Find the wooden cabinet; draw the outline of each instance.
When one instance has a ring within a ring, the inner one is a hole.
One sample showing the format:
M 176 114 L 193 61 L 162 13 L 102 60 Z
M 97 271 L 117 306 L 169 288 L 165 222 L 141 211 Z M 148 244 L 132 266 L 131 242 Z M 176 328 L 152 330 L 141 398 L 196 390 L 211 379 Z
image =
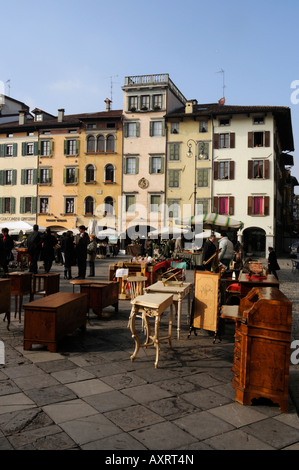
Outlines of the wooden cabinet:
M 282 412 L 288 412 L 288 388 L 292 315 L 292 304 L 277 287 L 265 287 L 263 288 L 254 288 L 240 301 L 239 314 L 236 320 L 234 359 L 233 371 L 234 373 L 233 384 L 236 394 L 236 401 L 249 406 L 253 399 L 258 399 L 262 397 L 270 399 L 274 404 L 279 404 Z
M 24 350 L 29 350 L 33 344 L 41 344 L 46 345 L 51 352 L 56 352 L 59 341 L 65 336 L 72 333 L 78 328 L 86 329 L 86 315 L 88 302 L 87 295 L 63 292 L 58 293 L 43 297 L 24 305 L 25 316 L 24 317 Z

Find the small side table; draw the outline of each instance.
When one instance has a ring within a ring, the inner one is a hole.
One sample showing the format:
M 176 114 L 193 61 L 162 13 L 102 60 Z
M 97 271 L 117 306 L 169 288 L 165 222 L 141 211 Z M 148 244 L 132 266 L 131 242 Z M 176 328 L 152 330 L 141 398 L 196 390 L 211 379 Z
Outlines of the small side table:
M 152 294 L 147 294 L 138 296 L 133 300 L 131 301 L 132 307 L 129 322 L 130 327 L 135 343 L 135 349 L 130 358 L 132 362 L 134 360 L 140 348 L 141 347 L 148 348 L 146 347 L 155 346 L 156 350 L 155 369 L 158 367 L 160 342 L 167 339 L 171 348 L 171 334 L 173 314 L 173 294 L 154 293 Z M 139 336 L 135 327 L 135 322 L 136 316 L 143 313 L 146 326 L 146 343 L 140 344 Z M 159 332 L 160 318 L 163 312 L 169 308 L 170 306 L 170 315 L 168 329 L 168 335 L 164 337 L 159 337 Z M 155 318 L 155 329 L 154 336 L 151 335 L 149 320 L 151 318 Z
M 33 280 L 32 299 L 36 295 L 47 296 L 59 292 L 60 277 L 60 273 L 45 273 L 41 274 L 33 274 Z
M 17 309 L 19 312 L 19 323 L 21 323 L 21 313 L 23 300 L 23 296 L 29 294 L 31 301 L 32 299 L 32 289 L 31 285 L 32 281 L 32 273 L 28 272 L 13 272 L 7 274 L 11 281 L 11 295 L 15 295 L 15 318 L 17 315 Z M 19 299 L 19 309 L 18 306 L 18 297 Z

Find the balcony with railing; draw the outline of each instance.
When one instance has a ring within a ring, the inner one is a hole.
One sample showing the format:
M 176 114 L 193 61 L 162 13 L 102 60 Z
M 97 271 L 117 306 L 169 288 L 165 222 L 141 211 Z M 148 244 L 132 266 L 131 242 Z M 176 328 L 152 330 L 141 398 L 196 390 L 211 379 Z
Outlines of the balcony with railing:
M 169 76 L 169 74 L 150 74 L 152 75 L 147 75 L 129 76 L 125 77 L 125 84 L 123 88 L 127 89 L 139 87 L 167 86 L 171 89 L 174 94 L 179 98 L 182 103 L 186 103 L 186 99 L 184 96 L 172 81 Z

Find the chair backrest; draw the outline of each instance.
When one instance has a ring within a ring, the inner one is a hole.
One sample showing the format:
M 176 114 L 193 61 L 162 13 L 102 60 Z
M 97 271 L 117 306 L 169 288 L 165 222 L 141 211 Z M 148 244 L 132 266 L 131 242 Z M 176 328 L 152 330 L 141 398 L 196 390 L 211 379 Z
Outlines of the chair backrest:
M 187 267 L 187 263 L 185 262 L 179 262 L 171 261 L 171 266 L 172 268 L 185 269 L 185 271 Z

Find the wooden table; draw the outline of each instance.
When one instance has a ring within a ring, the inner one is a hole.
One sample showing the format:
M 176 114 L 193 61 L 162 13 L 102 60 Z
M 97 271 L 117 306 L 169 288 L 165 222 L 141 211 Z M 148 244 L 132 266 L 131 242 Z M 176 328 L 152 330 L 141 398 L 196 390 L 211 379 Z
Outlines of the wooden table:
M 145 288 L 146 293 L 173 293 L 173 300 L 176 306 L 177 312 L 177 339 L 180 339 L 180 329 L 182 313 L 182 301 L 185 296 L 188 295 L 188 308 L 187 321 L 190 325 L 191 305 L 191 294 L 193 286 L 192 283 L 182 282 L 175 282 L 163 283 L 161 280 Z
M 23 296 L 29 294 L 31 301 L 32 297 L 32 273 L 28 272 L 13 272 L 7 274 L 11 281 L 11 295 L 15 295 L 15 318 L 17 315 L 17 311 L 19 311 L 19 322 L 21 322 L 21 313 L 23 300 Z M 18 297 L 19 299 L 19 308 L 18 305 Z
M 10 323 L 11 301 L 11 279 L 5 278 L 7 279 L 0 279 L 0 313 L 5 313 L 5 315 L 3 320 L 4 322 L 7 318 L 7 329 L 9 330 Z
M 134 300 L 131 301 L 132 307 L 129 322 L 130 327 L 135 343 L 135 349 L 130 358 L 132 362 L 135 358 L 141 346 L 145 348 L 152 346 L 156 348 L 155 368 L 158 368 L 159 354 L 159 343 L 164 340 L 168 340 L 171 347 L 171 335 L 173 311 L 172 307 L 173 303 L 173 294 L 164 293 L 153 293 L 151 294 L 145 294 L 141 296 L 137 296 Z M 145 343 L 141 344 L 135 325 L 136 316 L 143 313 L 146 327 L 146 339 Z M 168 335 L 164 337 L 159 337 L 159 332 L 160 318 L 163 312 L 169 308 L 170 306 L 170 317 L 168 327 Z M 149 318 L 155 318 L 155 331 L 154 336 L 151 336 Z
M 47 346 L 50 352 L 56 352 L 59 341 L 68 334 L 73 333 L 77 328 L 86 329 L 86 316 L 88 297 L 84 294 L 77 294 L 65 292 L 61 292 L 40 298 L 24 305 L 25 316 L 24 317 L 24 350 L 29 350 L 33 344 L 42 344 Z
M 33 274 L 33 278 L 32 299 L 36 295 L 47 296 L 59 292 L 60 282 L 60 273 L 41 273 L 39 274 Z
M 241 298 L 246 296 L 251 289 L 255 287 L 275 287 L 279 288 L 279 282 L 275 277 L 274 275 L 270 274 L 267 275 L 266 278 L 258 278 L 254 276 L 249 277 L 249 275 L 245 273 L 241 272 L 241 273 L 238 280 L 240 284 L 241 288 Z
M 75 286 L 77 286 L 81 288 L 81 286 L 93 284 L 97 283 L 96 282 L 96 281 L 81 279 L 83 280 L 71 280 L 70 283 L 73 287 L 73 294 L 75 291 Z

